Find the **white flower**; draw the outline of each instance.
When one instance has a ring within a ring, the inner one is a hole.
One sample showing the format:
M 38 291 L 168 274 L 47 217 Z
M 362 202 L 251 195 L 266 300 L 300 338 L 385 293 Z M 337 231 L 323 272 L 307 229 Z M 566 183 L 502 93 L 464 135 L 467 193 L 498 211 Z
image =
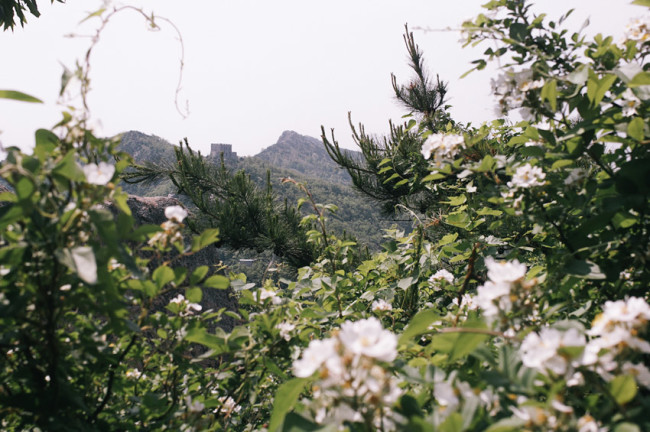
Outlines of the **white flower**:
M 339 371 L 341 367 L 340 360 L 337 350 L 337 344 L 335 340 L 331 339 L 323 340 L 312 340 L 307 348 L 303 352 L 301 358 L 293 362 L 293 372 L 296 377 L 309 377 L 315 373 L 324 363 L 335 371 Z
M 170 220 L 179 223 L 183 221 L 187 217 L 188 213 L 183 207 L 177 205 L 173 206 L 169 206 L 165 208 L 165 216 Z
M 505 283 L 495 283 L 491 281 L 487 281 L 484 285 L 479 286 L 477 289 L 477 293 L 475 300 L 479 307 L 483 310 L 483 314 L 487 317 L 497 315 L 500 310 L 504 312 L 509 312 L 512 307 L 512 302 L 510 299 L 510 285 Z
M 479 306 L 475 299 L 472 295 L 468 294 L 463 294 L 461 297 L 460 306 L 458 304 L 458 298 L 456 297 L 452 300 L 452 304 L 458 306 L 461 308 L 465 308 L 468 310 L 478 310 Z
M 635 297 L 631 297 L 626 300 L 611 301 L 607 301 L 603 307 L 603 312 L 595 318 L 589 335 L 601 335 L 619 325 L 629 329 L 638 327 L 650 321 L 650 305 L 643 299 Z
M 225 414 L 236 413 L 241 411 L 241 406 L 237 404 L 233 398 L 229 396 L 222 396 L 218 398 L 218 399 L 222 406 L 218 408 L 213 411 L 218 414 L 220 413 Z
M 536 166 L 532 166 L 528 163 L 517 168 L 511 182 L 507 182 L 509 187 L 520 188 L 527 188 L 544 185 L 545 174 L 542 169 Z
M 177 304 L 181 306 L 181 316 L 186 316 L 191 314 L 195 311 L 201 311 L 202 307 L 200 304 L 188 302 L 185 297 L 181 293 L 174 298 L 170 300 L 170 304 L 172 303 Z
M 278 323 L 276 326 L 276 328 L 281 331 L 279 333 L 281 337 L 287 341 L 289 341 L 291 337 L 290 332 L 294 330 L 295 329 L 295 325 L 289 322 L 285 321 L 284 322 Z
M 108 183 L 112 178 L 116 168 L 112 165 L 102 161 L 99 165 L 92 163 L 87 164 L 83 167 L 83 171 L 85 175 L 87 182 L 93 184 L 100 185 L 104 185 Z
M 142 374 L 142 373 L 139 369 L 135 368 L 127 370 L 125 374 L 126 378 L 133 379 L 146 378 L 146 375 Z
M 522 106 L 525 100 L 527 92 L 543 87 L 544 83 L 543 79 L 533 80 L 533 72 L 530 68 L 517 72 L 510 68 L 500 75 L 497 80 L 492 79 L 492 91 L 498 98 L 498 106 L 496 110 L 497 115 L 507 114 L 510 109 L 519 108 L 522 116 L 525 120 L 532 118 L 532 111 L 526 107 Z
M 429 278 L 429 282 L 439 282 L 444 280 L 445 281 L 450 284 L 454 283 L 455 279 L 452 273 L 445 269 L 440 269 L 434 274 Z
M 523 420 L 532 425 L 541 426 L 550 426 L 556 422 L 556 418 L 552 416 L 542 408 L 538 406 L 529 405 L 525 405 L 518 408 L 516 407 L 512 407 L 510 408 L 515 415 L 517 417 Z M 544 429 L 547 430 L 553 430 L 551 429 Z
M 609 429 L 605 427 L 600 427 L 594 418 L 591 415 L 587 414 L 578 419 L 578 432 L 607 432 Z
M 466 186 L 466 192 L 469 193 L 474 193 L 477 191 L 477 187 L 473 185 L 473 182 L 469 182 Z
M 192 401 L 192 400 L 191 396 L 187 395 L 185 399 L 187 407 L 187 409 L 191 412 L 200 412 L 204 410 L 205 406 L 202 402 L 198 401 Z
M 259 297 L 259 301 L 263 301 L 267 299 L 271 299 L 272 304 L 278 304 L 282 303 L 282 299 L 278 296 L 276 292 L 273 290 L 265 288 L 261 288 L 258 295 Z
M 397 355 L 397 336 L 388 330 L 384 330 L 379 320 L 375 316 L 367 319 L 354 322 L 348 321 L 342 324 L 338 337 L 346 350 L 356 355 L 361 355 L 377 359 L 383 361 L 391 361 L 395 359 Z
M 10 304 L 10 302 L 6 297 L 5 293 L 1 292 L 0 293 L 0 305 L 6 306 Z
M 640 106 L 641 102 L 629 87 L 621 94 L 622 108 L 622 115 L 625 117 L 630 117 L 637 114 L 637 110 L 636 109 Z
M 533 71 L 530 69 L 526 69 L 521 71 L 514 74 L 514 78 L 517 89 L 521 92 L 527 92 L 535 89 L 542 88 L 544 84 L 544 80 L 542 79 L 533 80 Z
M 372 311 L 377 312 L 385 311 L 389 311 L 393 309 L 391 304 L 382 299 L 381 299 L 374 301 L 371 306 Z
M 504 261 L 497 261 L 490 257 L 485 257 L 485 264 L 488 269 L 488 273 L 487 275 L 490 280 L 495 283 L 513 283 L 522 280 L 526 273 L 526 265 L 521 263 L 516 259 L 508 262 Z
M 575 168 L 570 171 L 568 177 L 564 180 L 564 184 L 568 186 L 581 182 L 587 176 L 587 172 L 585 169 L 581 168 Z
M 565 353 L 558 353 L 558 349 L 565 347 L 581 347 L 586 345 L 585 337 L 577 329 L 572 328 L 565 332 L 552 328 L 543 328 L 539 334 L 533 332 L 528 334 L 522 343 L 521 348 L 522 361 L 525 366 L 537 369 L 543 372 L 549 370 L 558 375 L 562 375 L 566 373 L 570 365 Z
M 439 405 L 446 407 L 449 411 L 453 411 L 459 404 L 459 400 L 456 394 L 454 387 L 447 381 L 441 381 L 434 384 L 434 396 Z
M 429 159 L 433 153 L 436 164 L 439 165 L 444 161 L 453 159 L 464 145 L 464 140 L 463 136 L 455 134 L 447 134 L 437 133 L 429 136 L 423 145 L 421 151 L 424 158 Z
M 639 43 L 644 43 L 650 40 L 650 16 L 647 15 L 633 20 L 626 26 L 626 31 L 625 38 Z

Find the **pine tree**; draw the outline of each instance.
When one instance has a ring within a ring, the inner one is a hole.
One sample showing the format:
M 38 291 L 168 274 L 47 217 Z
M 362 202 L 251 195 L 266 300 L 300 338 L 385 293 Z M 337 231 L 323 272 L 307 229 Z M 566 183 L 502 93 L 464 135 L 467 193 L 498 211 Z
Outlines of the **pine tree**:
M 355 127 L 349 115 L 354 140 L 362 154 L 362 159 L 356 158 L 340 148 L 332 130 L 330 139 L 322 127 L 322 140 L 331 158 L 351 175 L 354 186 L 361 192 L 380 203 L 385 214 L 399 213 L 400 207 L 422 214 L 440 199 L 440 195 L 431 193 L 421 182 L 414 181 L 429 174 L 427 165 L 420 152 L 423 140 L 421 130 L 417 130 L 416 123 L 435 133 L 453 122 L 447 112 L 449 107 L 446 103 L 447 85 L 437 75 L 435 80 L 431 78 L 425 68 L 422 52 L 416 44 L 413 35 L 406 26 L 404 40 L 409 56 L 409 63 L 416 75 L 407 85 L 398 85 L 396 75 L 390 75 L 396 99 L 410 112 L 411 121 L 403 125 L 395 125 L 390 121 L 390 133 L 388 137 L 379 138 L 366 134 L 363 124 Z
M 259 252 L 270 250 L 293 266 L 298 267 L 310 264 L 317 256 L 317 252 L 312 244 L 308 243 L 306 233 L 309 228 L 301 224 L 302 216 L 298 210 L 286 202 L 278 202 L 267 176 L 267 186 L 263 189 L 259 188 L 244 171 L 232 172 L 225 164 L 223 158 L 219 164 L 205 158 L 198 152 L 192 151 L 187 140 L 175 149 L 176 164 L 154 164 L 138 165 L 123 177 L 127 183 L 152 182 L 163 177 L 169 177 L 177 189 L 178 193 L 187 196 L 199 211 L 197 217 L 188 221 L 189 227 L 198 232 L 207 227 L 217 227 L 220 231 L 220 245 L 237 249 L 250 248 Z

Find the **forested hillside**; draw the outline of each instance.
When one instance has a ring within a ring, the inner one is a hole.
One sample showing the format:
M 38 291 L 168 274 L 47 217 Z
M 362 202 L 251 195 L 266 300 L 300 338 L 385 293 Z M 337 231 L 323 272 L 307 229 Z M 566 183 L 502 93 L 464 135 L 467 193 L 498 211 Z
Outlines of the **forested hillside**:
M 345 232 L 357 238 L 361 244 L 367 245 L 372 250 L 378 250 L 382 241 L 384 230 L 392 227 L 397 224 L 401 229 L 410 230 L 410 222 L 397 221 L 389 216 L 382 215 L 377 204 L 363 197 L 353 189 L 347 172 L 339 168 L 329 157 L 321 142 L 315 138 L 304 136 L 292 131 L 284 131 L 276 144 L 266 148 L 256 156 L 240 158 L 236 161 L 228 161 L 227 164 L 232 171 L 244 170 L 256 184 L 262 187 L 266 185 L 267 175 L 270 171 L 271 185 L 279 200 L 287 200 L 288 204 L 295 205 L 304 194 L 292 184 L 281 184 L 281 178 L 290 177 L 306 185 L 318 203 L 333 204 L 339 208 L 338 213 L 329 215 L 329 225 L 336 232 L 341 233 Z M 137 163 L 174 164 L 175 160 L 173 145 L 159 137 L 130 130 L 123 135 L 120 149 L 132 155 Z M 153 196 L 175 194 L 176 189 L 169 179 L 151 183 L 123 184 L 123 188 L 130 194 L 145 196 Z

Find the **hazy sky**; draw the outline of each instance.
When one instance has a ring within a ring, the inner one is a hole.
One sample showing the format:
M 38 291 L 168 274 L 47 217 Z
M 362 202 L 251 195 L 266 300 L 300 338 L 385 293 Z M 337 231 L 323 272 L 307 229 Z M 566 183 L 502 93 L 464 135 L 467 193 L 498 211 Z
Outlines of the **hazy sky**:
M 92 57 L 90 106 L 94 120 L 101 120 L 100 133 L 107 136 L 131 129 L 157 135 L 175 143 L 187 136 L 192 147 L 207 152 L 211 142 L 231 143 L 240 155 L 251 155 L 272 144 L 285 129 L 319 138 L 321 125 L 335 130 L 338 140 L 347 147 L 352 145 L 346 115 L 351 110 L 354 122 L 364 122 L 367 132 L 386 134 L 388 118 L 398 121 L 405 112 L 394 102 L 389 73 L 394 72 L 402 83 L 410 78 L 402 36 L 405 22 L 412 28 L 457 29 L 463 20 L 477 16 L 486 0 L 441 1 L 431 0 L 132 0 L 120 4 L 140 6 L 150 13 L 171 19 L 181 31 L 185 49 L 185 67 L 180 101 L 188 104 L 190 115 L 185 120 L 175 111 L 174 96 L 179 71 L 180 47 L 173 30 L 161 21 L 162 31 L 150 32 L 142 18 L 129 10 L 113 18 Z M 39 1 L 42 17 L 30 19 L 26 27 L 0 33 L 0 89 L 20 90 L 44 100 L 43 106 L 0 99 L 0 143 L 28 148 L 33 144 L 33 133 L 37 128 L 53 126 L 59 119 L 61 108 L 57 103 L 62 64 L 71 66 L 84 55 L 89 39 L 63 37 L 66 33 L 91 34 L 97 22 L 90 20 L 79 27 L 79 21 L 103 4 L 96 0 L 68 0 L 65 5 L 48 1 Z M 462 80 L 458 79 L 487 46 L 474 49 L 462 48 L 458 31 L 415 31 L 416 41 L 425 52 L 428 67 L 449 82 L 452 113 L 458 120 L 479 123 L 492 117 L 494 101 L 489 94 L 489 81 L 494 72 L 474 72 Z M 602 32 L 620 37 L 630 19 L 644 12 L 644 8 L 630 5 L 630 1 L 594 0 L 537 1 L 537 8 L 556 18 L 571 7 L 577 8 L 570 23 L 577 28 L 590 17 L 590 33 Z

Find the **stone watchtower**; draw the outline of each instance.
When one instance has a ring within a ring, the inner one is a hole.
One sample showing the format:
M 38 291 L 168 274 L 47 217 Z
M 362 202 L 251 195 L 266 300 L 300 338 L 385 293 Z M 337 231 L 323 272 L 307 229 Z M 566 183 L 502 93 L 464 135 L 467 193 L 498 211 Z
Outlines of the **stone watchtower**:
M 236 160 L 238 156 L 237 157 L 237 153 L 232 151 L 232 144 L 212 143 L 211 148 L 210 157 L 216 159 L 220 159 L 222 153 L 225 160 Z

